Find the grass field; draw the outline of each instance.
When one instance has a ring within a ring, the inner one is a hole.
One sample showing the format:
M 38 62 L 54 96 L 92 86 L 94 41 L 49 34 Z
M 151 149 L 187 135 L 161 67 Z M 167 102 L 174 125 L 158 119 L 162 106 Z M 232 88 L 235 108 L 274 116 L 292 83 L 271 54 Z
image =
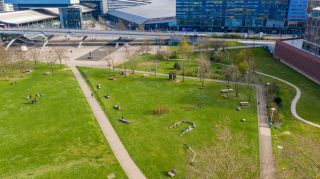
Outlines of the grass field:
M 320 162 L 320 156 L 316 154 L 320 146 L 320 130 L 316 128 L 300 122 L 293 118 L 290 111 L 291 102 L 296 93 L 294 89 L 281 82 L 273 80 L 267 78 L 263 78 L 264 82 L 268 81 L 276 83 L 280 86 L 280 92 L 284 102 L 281 112 L 284 116 L 283 125 L 278 129 L 272 129 L 273 137 L 273 142 L 276 159 L 278 162 L 279 177 L 299 177 L 303 178 L 307 177 L 313 178 L 320 174 L 319 170 L 306 172 L 301 166 L 302 162 L 297 160 L 305 161 L 306 168 L 312 168 L 313 165 L 309 158 L 311 158 L 315 161 Z M 266 51 L 263 49 L 251 49 L 254 55 L 258 70 L 265 73 L 279 77 L 296 85 L 302 90 L 302 96 L 297 106 L 297 111 L 300 116 L 307 120 L 320 124 L 320 86 L 310 80 L 287 66 L 276 60 Z M 277 149 L 278 144 L 285 147 L 283 151 Z M 308 145 L 303 146 L 305 139 L 309 141 Z M 305 156 L 300 156 L 303 152 Z
M 272 82 L 280 86 L 280 94 L 283 101 L 283 106 L 279 109 L 282 117 L 282 124 L 280 128 L 276 129 L 272 129 L 274 150 L 278 167 L 277 167 L 279 177 L 294 177 L 298 176 L 305 177 L 305 171 L 301 171 L 296 161 L 298 157 L 296 159 L 292 159 L 293 154 L 290 158 L 285 153 L 302 153 L 299 149 L 303 148 L 308 153 L 307 157 L 314 157 L 314 159 L 320 162 L 320 158 L 315 153 L 315 148 L 319 148 L 320 146 L 316 147 L 301 147 L 302 140 L 309 140 L 310 143 L 315 144 L 319 144 L 320 133 L 318 129 L 300 122 L 293 118 L 290 111 L 291 102 L 296 93 L 293 88 L 281 82 L 263 76 L 259 76 L 263 83 Z M 302 91 L 302 96 L 297 106 L 297 112 L 302 117 L 313 122 L 320 124 L 320 86 L 310 80 L 289 67 L 274 59 L 271 54 L 264 49 L 260 48 L 249 49 L 252 53 L 257 66 L 257 70 L 286 80 L 298 86 Z M 140 61 L 137 69 L 150 71 L 154 66 L 151 61 L 153 57 L 147 56 L 142 57 L 138 57 Z M 158 64 L 158 71 L 166 73 L 172 71 L 174 63 L 180 60 L 171 60 L 169 61 L 160 61 Z M 224 66 L 217 64 L 212 64 L 211 69 L 217 74 L 212 77 L 223 79 L 223 74 Z M 187 75 L 196 75 L 196 64 L 194 58 L 186 66 Z M 238 57 L 235 55 L 242 50 L 230 50 L 229 52 L 231 57 Z M 309 171 L 310 175 L 306 177 L 316 177 L 315 171 Z M 229 58 L 228 60 L 222 61 L 222 63 L 230 64 L 233 60 Z M 277 149 L 278 145 L 283 146 L 286 148 L 282 151 Z M 181 70 L 177 72 L 181 75 Z M 308 165 L 310 166 L 310 161 Z
M 176 178 L 190 178 L 189 164 L 190 154 L 185 149 L 184 145 L 188 143 L 196 152 L 200 153 L 207 146 L 225 145 L 217 139 L 217 128 L 222 128 L 226 127 L 235 135 L 239 135 L 243 134 L 244 140 L 241 147 L 237 148 L 234 155 L 240 156 L 241 159 L 246 158 L 250 160 L 232 160 L 237 162 L 245 172 L 245 166 L 252 164 L 254 167 L 245 175 L 250 178 L 258 178 L 259 174 L 258 140 L 257 117 L 255 101 L 255 95 L 250 107 L 246 108 L 239 112 L 235 110 L 240 101 L 247 100 L 248 90 L 246 87 L 241 87 L 241 94 L 240 98 L 235 98 L 234 94 L 230 94 L 229 99 L 225 99 L 220 95 L 220 90 L 225 88 L 225 84 L 210 82 L 206 82 L 206 87 L 203 89 L 199 89 L 200 83 L 195 80 L 187 79 L 186 82 L 169 82 L 166 77 L 160 77 L 156 78 L 150 77 L 144 78 L 140 73 L 133 76 L 127 77 L 116 74 L 118 80 L 108 80 L 108 78 L 114 74 L 103 69 L 86 68 L 82 67 L 80 69 L 82 73 L 87 79 L 90 85 L 95 89 L 95 93 L 104 108 L 107 115 L 133 159 L 142 170 L 148 178 L 165 178 L 165 172 L 174 168 L 178 170 Z M 190 132 L 180 137 L 178 136 L 188 124 L 175 129 L 169 129 L 169 126 L 180 120 L 186 120 L 194 122 L 197 127 Z M 152 114 L 157 105 L 164 105 L 171 111 L 160 116 Z M 127 124 L 121 123 L 118 119 L 123 116 L 133 123 Z M 112 108 L 116 104 L 121 105 L 121 110 L 117 111 Z M 228 149 L 224 146 L 221 151 L 216 148 L 217 152 L 222 154 Z M 103 96 L 107 94 L 111 95 L 110 99 L 105 99 Z M 101 89 L 96 89 L 96 84 L 101 84 Z M 241 118 L 246 118 L 248 122 L 241 122 Z M 233 143 L 238 143 L 241 141 L 236 141 Z M 210 165 L 206 163 L 202 165 Z M 202 170 L 201 166 L 198 170 Z
M 39 64 L 35 70 L 18 81 L 16 85 L 11 85 L 6 81 L 0 81 L 0 145 L 0 178 L 105 178 L 113 175 L 117 178 L 126 178 L 126 177 L 113 155 L 96 122 L 77 83 L 68 69 L 62 70 L 56 66 L 55 75 L 41 75 L 46 72 L 50 71 L 46 65 Z M 34 96 L 37 92 L 43 94 L 36 104 L 26 104 L 25 97 L 30 94 Z

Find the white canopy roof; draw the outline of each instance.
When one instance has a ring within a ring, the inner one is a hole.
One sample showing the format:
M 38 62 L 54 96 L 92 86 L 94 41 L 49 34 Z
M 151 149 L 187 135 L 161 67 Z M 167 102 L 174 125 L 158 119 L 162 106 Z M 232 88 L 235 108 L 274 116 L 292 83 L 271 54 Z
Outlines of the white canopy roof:
M 154 19 L 160 19 L 171 18 L 176 17 L 176 0 L 153 0 L 151 4 L 132 7 L 114 10 L 112 10 L 108 13 L 111 15 L 137 24 L 142 24 L 149 20 Z

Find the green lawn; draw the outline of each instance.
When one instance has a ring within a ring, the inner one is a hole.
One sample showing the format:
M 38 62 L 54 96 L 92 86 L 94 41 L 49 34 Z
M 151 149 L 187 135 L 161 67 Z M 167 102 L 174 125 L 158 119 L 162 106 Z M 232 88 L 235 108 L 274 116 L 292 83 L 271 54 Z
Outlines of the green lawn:
M 295 94 L 295 90 L 291 87 L 278 81 L 263 76 L 259 76 L 263 83 L 271 82 L 280 85 L 280 94 L 283 100 L 283 106 L 278 110 L 280 111 L 283 123 L 279 129 L 272 129 L 274 150 L 278 166 L 278 171 L 279 177 L 293 177 L 305 172 L 296 169 L 299 168 L 296 163 L 289 157 L 283 154 L 289 152 L 301 153 L 301 151 L 296 151 L 300 148 L 301 139 L 308 139 L 312 144 L 320 144 L 320 134 L 319 129 L 310 126 L 300 122 L 293 118 L 290 111 L 291 102 Z M 286 80 L 298 86 L 302 91 L 302 97 L 297 106 L 297 112 L 302 117 L 313 122 L 320 124 L 320 86 L 310 80 L 289 67 L 274 59 L 271 54 L 264 49 L 260 48 L 250 49 L 257 66 L 257 70 Z M 155 66 L 150 61 L 152 60 L 152 56 L 137 57 L 141 58 L 137 69 L 149 71 Z M 173 70 L 173 66 L 175 62 L 179 62 L 179 60 L 171 60 L 167 61 L 160 61 L 158 64 L 158 71 L 166 73 Z M 224 78 L 223 71 L 226 67 L 218 64 L 214 64 L 211 66 L 212 72 L 211 77 L 222 79 Z M 197 74 L 195 60 L 193 57 L 186 67 L 187 75 L 195 76 Z M 315 147 L 307 147 L 305 152 L 312 153 L 307 157 L 315 157 L 316 161 L 320 161 L 320 157 L 314 154 Z M 235 57 L 241 50 L 229 50 L 230 57 Z M 277 150 L 278 145 L 285 146 L 285 152 Z M 223 63 L 230 64 L 233 60 L 231 58 L 222 62 Z M 177 74 L 182 74 L 181 69 Z M 310 175 L 309 177 L 314 177 L 314 175 Z M 301 176 L 302 178 L 307 176 Z
M 118 178 L 127 178 L 112 153 L 97 124 L 81 91 L 70 70 L 69 69 L 61 70 L 57 66 L 55 70 L 56 74 L 47 76 L 42 74 L 50 70 L 46 65 L 40 64 L 34 71 L 27 75 L 22 79 L 17 81 L 17 85 L 11 85 L 6 81 L 0 81 L 0 135 L 0 178 L 12 177 L 13 178 L 105 178 L 109 175 L 114 175 Z M 30 94 L 34 95 L 41 92 L 44 96 L 40 98 L 36 104 L 26 104 L 25 97 Z
M 319 172 L 309 171 L 309 174 L 301 170 L 301 164 L 305 164 L 308 169 L 312 168 L 313 165 L 309 158 L 313 158 L 314 161 L 320 161 L 320 156 L 315 153 L 320 148 L 320 131 L 319 129 L 300 122 L 293 118 L 290 109 L 291 102 L 297 92 L 291 87 L 281 82 L 266 77 L 260 76 L 261 79 L 264 83 L 269 82 L 278 84 L 280 87 L 280 95 L 283 100 L 283 105 L 280 109 L 283 123 L 280 128 L 276 129 L 277 128 L 272 129 L 273 146 L 277 163 L 278 174 L 278 178 L 314 178 L 318 175 L 319 177 Z M 320 124 L 320 86 L 284 64 L 274 59 L 270 53 L 261 48 L 251 49 L 257 66 L 257 70 L 271 75 L 279 77 L 292 83 L 299 87 L 302 92 L 302 96 L 297 106 L 297 111 L 300 116 L 307 120 Z M 278 145 L 283 146 L 284 150 L 277 150 Z M 304 144 L 305 140 L 309 141 L 308 145 L 300 146 Z M 239 53 L 240 50 L 233 50 L 232 53 Z
M 198 65 L 196 61 L 197 57 L 198 59 L 198 54 L 193 54 L 190 58 L 189 60 L 178 59 L 162 60 L 157 61 L 157 71 L 160 73 L 165 73 L 176 72 L 178 76 L 183 74 L 182 66 L 184 62 L 185 64 L 185 72 L 186 76 L 190 76 L 197 77 L 198 75 Z M 141 56 L 137 56 L 133 59 L 117 66 L 117 68 L 127 69 L 130 71 L 132 68 L 132 63 L 136 63 L 137 64 L 135 69 L 137 70 L 150 72 L 154 72 L 155 67 L 156 65 L 153 59 L 155 55 L 143 55 Z M 212 73 L 207 77 L 214 78 L 223 78 L 223 75 L 222 75 L 224 67 L 223 65 L 215 64 L 210 67 L 211 69 L 214 73 Z M 174 67 L 175 63 L 179 63 L 182 69 L 178 70 L 174 69 Z
M 184 144 L 188 144 L 198 153 L 203 150 L 205 146 L 224 145 L 216 138 L 217 130 L 217 126 L 226 126 L 233 134 L 238 135 L 243 134 L 245 147 L 240 147 L 236 149 L 236 154 L 242 158 L 246 157 L 251 160 L 239 162 L 244 168 L 249 164 L 253 164 L 254 168 L 250 172 L 246 173 L 249 178 L 259 178 L 258 138 L 257 119 L 255 100 L 255 95 L 250 107 L 246 108 L 239 112 L 235 110 L 240 101 L 247 100 L 249 90 L 245 87 L 241 87 L 241 94 L 240 98 L 235 98 L 234 94 L 230 94 L 228 99 L 223 99 L 219 91 L 225 88 L 225 84 L 210 82 L 206 82 L 206 87 L 203 89 L 199 89 L 200 83 L 196 80 L 187 79 L 186 82 L 169 82 L 166 77 L 153 78 L 152 76 L 146 78 L 139 74 L 128 77 L 121 76 L 116 74 L 117 80 L 108 80 L 108 78 L 114 74 L 106 70 L 80 67 L 82 73 L 87 79 L 90 85 L 95 89 L 95 93 L 104 108 L 107 115 L 128 151 L 134 160 L 148 178 L 165 178 L 165 172 L 173 168 L 177 169 L 178 173 L 175 178 L 180 178 L 191 177 L 186 173 L 190 173 L 188 164 L 190 156 L 184 149 Z M 178 135 L 187 125 L 183 125 L 177 129 L 168 129 L 174 123 L 182 120 L 186 120 L 194 122 L 197 127 L 190 132 L 180 137 Z M 152 114 L 155 107 L 161 104 L 166 105 L 170 109 L 170 113 L 159 116 Z M 121 123 L 118 119 L 123 116 L 133 122 L 130 124 Z M 119 111 L 112 109 L 115 104 L 120 105 L 122 109 Z M 105 99 L 103 96 L 107 94 L 111 95 L 111 99 Z M 98 90 L 94 87 L 98 84 L 101 84 L 102 88 Z M 248 122 L 241 122 L 241 118 L 246 118 Z M 186 108 L 191 108 L 191 111 L 187 111 Z M 251 163 L 247 161 L 254 161 Z

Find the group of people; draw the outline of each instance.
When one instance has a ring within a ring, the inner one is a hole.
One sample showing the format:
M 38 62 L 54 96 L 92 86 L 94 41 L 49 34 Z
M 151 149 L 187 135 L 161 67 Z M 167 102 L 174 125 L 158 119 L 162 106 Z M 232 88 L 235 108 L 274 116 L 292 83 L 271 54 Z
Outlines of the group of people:
M 26 98 L 27 103 L 32 104 L 36 104 L 38 102 L 38 98 L 42 97 L 44 95 L 40 93 L 37 93 L 33 98 L 31 94 L 29 94 Z

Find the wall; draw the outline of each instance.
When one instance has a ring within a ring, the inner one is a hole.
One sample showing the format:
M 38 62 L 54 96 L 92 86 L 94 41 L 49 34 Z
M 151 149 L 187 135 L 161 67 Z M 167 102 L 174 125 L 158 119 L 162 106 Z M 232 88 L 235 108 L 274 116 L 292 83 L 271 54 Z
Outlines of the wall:
M 301 49 L 299 49 L 281 41 L 277 41 L 276 44 L 274 54 L 274 58 L 278 59 L 287 64 L 301 73 L 318 83 L 320 83 L 320 57 L 315 56 Z

